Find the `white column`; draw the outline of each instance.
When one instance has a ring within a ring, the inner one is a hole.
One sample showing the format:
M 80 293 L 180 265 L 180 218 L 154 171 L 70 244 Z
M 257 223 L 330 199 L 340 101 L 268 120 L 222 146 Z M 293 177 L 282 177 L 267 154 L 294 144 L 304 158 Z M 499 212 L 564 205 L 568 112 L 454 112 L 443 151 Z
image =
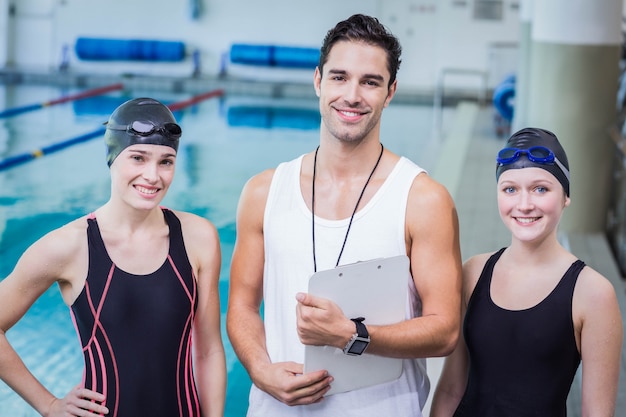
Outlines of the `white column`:
M 527 125 L 546 128 L 556 133 L 567 152 L 570 164 L 572 204 L 565 212 L 561 227 L 567 231 L 604 232 L 610 195 L 611 155 L 615 150 L 608 136 L 607 129 L 616 119 L 616 98 L 618 87 L 620 46 L 621 42 L 622 0 L 552 0 L 534 2 L 533 7 L 527 110 Z

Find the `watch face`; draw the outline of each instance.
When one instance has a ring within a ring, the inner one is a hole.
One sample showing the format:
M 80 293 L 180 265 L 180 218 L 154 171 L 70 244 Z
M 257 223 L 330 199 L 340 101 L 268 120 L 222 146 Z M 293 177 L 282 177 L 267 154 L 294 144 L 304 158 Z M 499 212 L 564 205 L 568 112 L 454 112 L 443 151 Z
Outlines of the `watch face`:
M 357 338 L 353 342 L 348 351 L 348 353 L 355 355 L 361 355 L 365 350 L 369 344 L 369 342 L 367 341 L 361 340 Z

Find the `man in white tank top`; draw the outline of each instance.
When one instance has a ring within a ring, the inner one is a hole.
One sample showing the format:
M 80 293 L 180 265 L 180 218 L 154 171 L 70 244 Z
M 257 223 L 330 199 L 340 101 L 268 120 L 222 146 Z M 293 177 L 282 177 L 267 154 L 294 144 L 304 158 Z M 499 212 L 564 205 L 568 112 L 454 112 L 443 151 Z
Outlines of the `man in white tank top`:
M 242 191 L 237 214 L 237 239 L 232 260 L 227 321 L 228 334 L 237 355 L 252 379 L 248 416 L 420 416 L 429 390 L 424 358 L 447 355 L 456 347 L 460 326 L 461 261 L 456 210 L 448 192 L 412 162 L 385 149 L 380 140 L 380 118 L 396 91 L 401 49 L 398 41 L 376 18 L 355 14 L 328 31 L 321 50 L 320 63 L 315 71 L 314 86 L 319 99 L 321 116 L 320 145 L 316 150 L 251 178 Z M 409 294 L 405 320 L 392 325 L 371 325 L 346 316 L 334 302 L 306 293 L 309 277 L 315 272 L 354 262 L 406 254 L 410 260 Z M 325 370 L 303 373 L 304 345 L 333 346 L 351 354 L 360 354 L 365 346 L 368 354 L 402 359 L 402 375 L 396 380 L 351 391 L 325 395 L 333 384 L 333 376 Z

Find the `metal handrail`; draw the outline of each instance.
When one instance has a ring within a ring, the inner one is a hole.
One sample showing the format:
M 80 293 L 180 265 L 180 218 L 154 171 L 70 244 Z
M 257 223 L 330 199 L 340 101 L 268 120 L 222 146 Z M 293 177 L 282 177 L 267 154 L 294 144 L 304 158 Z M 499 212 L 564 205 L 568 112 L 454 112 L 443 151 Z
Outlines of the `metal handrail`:
M 486 71 L 474 69 L 454 68 L 441 68 L 438 78 L 433 102 L 434 108 L 434 115 L 435 131 L 439 132 L 441 126 L 444 92 L 445 77 L 450 74 L 467 75 L 474 75 L 480 77 L 482 81 L 482 88 L 478 92 L 477 100 L 479 104 L 487 103 L 488 89 L 488 75 Z

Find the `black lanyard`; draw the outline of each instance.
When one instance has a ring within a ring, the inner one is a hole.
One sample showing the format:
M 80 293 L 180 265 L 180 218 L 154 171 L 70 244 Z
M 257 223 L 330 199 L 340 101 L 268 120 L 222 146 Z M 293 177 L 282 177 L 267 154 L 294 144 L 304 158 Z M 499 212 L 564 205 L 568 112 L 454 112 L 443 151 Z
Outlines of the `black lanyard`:
M 369 183 L 382 158 L 384 148 L 381 142 L 381 150 L 377 160 L 363 188 L 357 201 L 350 219 L 346 233 L 335 267 L 338 266 L 347 241 L 348 235 L 355 215 L 358 209 L 360 202 Z M 313 254 L 314 272 L 317 272 L 315 240 L 315 188 L 317 153 L 318 155 L 319 145 L 315 151 L 313 172 L 312 185 L 312 234 Z

